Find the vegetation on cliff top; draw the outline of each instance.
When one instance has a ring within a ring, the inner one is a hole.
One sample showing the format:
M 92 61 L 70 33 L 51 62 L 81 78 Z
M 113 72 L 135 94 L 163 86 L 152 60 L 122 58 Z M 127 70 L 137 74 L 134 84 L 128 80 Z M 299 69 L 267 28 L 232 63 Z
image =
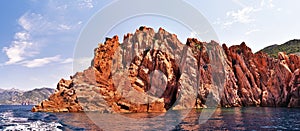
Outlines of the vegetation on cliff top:
M 260 51 L 267 53 L 269 56 L 277 58 L 278 54 L 278 52 L 286 52 L 288 54 L 295 54 L 300 55 L 300 39 L 293 39 L 295 40 L 291 40 L 283 44 L 279 45 L 277 45 L 277 44 L 266 47 Z

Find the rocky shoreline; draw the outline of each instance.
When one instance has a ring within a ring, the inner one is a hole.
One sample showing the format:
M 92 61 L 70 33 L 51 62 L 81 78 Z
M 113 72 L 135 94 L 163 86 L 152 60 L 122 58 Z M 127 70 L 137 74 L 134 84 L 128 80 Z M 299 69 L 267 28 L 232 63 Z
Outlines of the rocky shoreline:
M 48 112 L 74 112 L 83 111 L 122 112 L 164 112 L 170 108 L 175 109 L 202 108 L 208 107 L 207 101 L 210 97 L 218 106 L 227 107 L 260 106 L 265 107 L 300 107 L 300 57 L 292 54 L 288 55 L 284 53 L 280 52 L 277 59 L 273 58 L 262 52 L 255 53 L 244 43 L 229 47 L 224 44 L 221 46 L 217 43 L 213 41 L 208 43 L 199 41 L 190 37 L 184 45 L 178 40 L 176 35 L 168 32 L 161 28 L 156 33 L 152 28 L 142 27 L 133 34 L 128 34 L 124 36 L 123 43 L 119 43 L 118 35 L 111 38 L 107 38 L 104 44 L 99 44 L 94 51 L 94 57 L 89 68 L 72 76 L 70 80 L 61 79 L 57 86 L 57 91 L 44 101 L 32 108 L 33 112 L 45 111 Z

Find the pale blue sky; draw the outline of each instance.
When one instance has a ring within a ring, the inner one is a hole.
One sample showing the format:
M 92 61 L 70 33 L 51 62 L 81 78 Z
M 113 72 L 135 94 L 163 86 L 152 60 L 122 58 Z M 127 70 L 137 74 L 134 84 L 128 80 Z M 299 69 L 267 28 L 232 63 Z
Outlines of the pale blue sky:
M 41 1 L 33 0 L 24 1 L 12 0 L 1 0 L 0 3 L 1 28 L 0 33 L 0 76 L 1 80 L 0 84 L 0 88 L 15 88 L 27 90 L 33 88 L 48 87 L 55 88 L 60 78 L 69 78 L 73 73 L 72 64 L 75 45 L 81 31 L 91 17 L 98 11 L 110 3 L 110 0 L 68 0 L 70 1 L 50 0 Z M 239 44 L 244 41 L 250 47 L 255 51 L 272 44 L 280 44 L 292 39 L 300 39 L 300 28 L 299 7 L 300 1 L 294 0 L 259 0 L 255 1 L 251 0 L 184 0 L 200 11 L 210 23 L 217 34 L 220 42 L 229 45 Z M 123 28 L 115 28 L 107 35 L 119 34 L 121 39 L 124 32 L 132 32 L 141 25 L 151 26 L 156 30 L 160 25 L 172 33 L 177 34 L 180 40 L 185 44 L 185 38 L 189 36 L 194 36 L 194 33 L 190 32 L 181 27 L 175 22 L 171 20 L 159 20 L 159 18 L 145 18 L 142 17 L 126 21 L 119 25 Z M 89 63 L 86 59 L 81 62 Z M 178 8 L 178 13 L 183 12 Z M 96 48 L 98 43 L 94 43 Z M 135 23 L 129 24 L 126 28 L 127 23 Z M 190 14 L 181 14 L 185 16 Z

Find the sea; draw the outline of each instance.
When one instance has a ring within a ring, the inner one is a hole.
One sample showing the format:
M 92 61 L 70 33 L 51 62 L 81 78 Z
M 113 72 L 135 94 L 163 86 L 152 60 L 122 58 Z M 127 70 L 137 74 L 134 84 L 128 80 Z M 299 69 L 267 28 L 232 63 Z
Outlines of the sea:
M 281 108 L 259 107 L 224 108 L 211 109 L 212 114 L 203 121 L 199 122 L 200 117 L 204 110 L 198 109 L 175 111 L 168 116 L 168 118 L 162 117 L 164 119 L 147 119 L 150 118 L 158 118 L 165 115 L 164 113 L 142 113 L 106 114 L 101 114 L 93 115 L 93 113 L 82 112 L 80 113 L 55 113 L 35 112 L 31 112 L 32 106 L 0 105 L 0 130 L 7 131 L 74 131 L 107 130 L 186 130 L 300 130 L 300 108 Z M 181 116 L 187 112 L 189 113 L 183 117 Z

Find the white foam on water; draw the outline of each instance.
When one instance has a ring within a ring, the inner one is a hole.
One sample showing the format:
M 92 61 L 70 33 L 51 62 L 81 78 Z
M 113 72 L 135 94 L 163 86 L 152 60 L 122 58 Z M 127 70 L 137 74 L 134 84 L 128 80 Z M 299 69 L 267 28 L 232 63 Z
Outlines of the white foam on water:
M 57 127 L 62 127 L 62 125 L 58 123 L 53 122 L 49 123 L 44 122 L 40 121 L 34 121 L 36 122 L 20 123 L 14 123 L 14 125 L 8 126 L 3 130 L 6 131 L 10 131 L 21 130 L 25 131 L 29 130 L 38 131 L 63 131 Z
M 38 120 L 38 121 L 29 122 L 28 119 L 29 118 L 18 117 L 14 117 L 13 112 L 14 111 L 9 110 L 8 111 L 0 113 L 1 123 L 3 123 L 4 129 L 3 131 L 11 131 L 20 130 L 25 131 L 29 130 L 34 131 L 63 131 L 59 128 L 64 127 L 59 123 L 55 122 L 51 122 L 49 123 Z

